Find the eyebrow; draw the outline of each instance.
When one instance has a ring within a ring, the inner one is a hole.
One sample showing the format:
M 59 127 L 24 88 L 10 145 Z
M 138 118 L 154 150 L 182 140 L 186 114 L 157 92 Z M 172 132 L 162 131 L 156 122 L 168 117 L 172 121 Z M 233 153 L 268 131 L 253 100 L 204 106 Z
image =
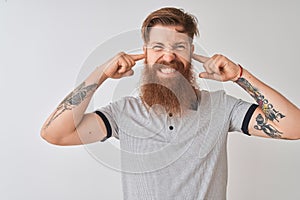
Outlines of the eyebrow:
M 176 42 L 175 45 L 178 45 L 182 44 L 187 45 L 188 43 L 183 41 L 181 42 Z
M 151 45 L 155 45 L 153 44 L 158 45 L 166 46 L 161 42 L 155 41 L 150 43 Z M 177 42 L 172 45 L 178 45 L 182 44 L 187 45 L 188 43 L 184 41 L 179 41 L 181 42 Z
M 160 42 L 153 42 L 149 44 L 154 45 L 160 45 L 164 46 L 164 44 Z

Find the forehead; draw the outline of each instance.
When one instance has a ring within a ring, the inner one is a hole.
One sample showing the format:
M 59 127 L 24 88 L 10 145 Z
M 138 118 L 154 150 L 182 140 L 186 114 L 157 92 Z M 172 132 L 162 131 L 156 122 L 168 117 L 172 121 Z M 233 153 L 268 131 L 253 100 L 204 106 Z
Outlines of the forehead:
M 185 42 L 192 41 L 186 33 L 182 33 L 183 27 L 181 26 L 168 26 L 160 25 L 156 25 L 152 27 L 150 32 L 149 35 L 149 42 L 167 42 L 172 43 Z

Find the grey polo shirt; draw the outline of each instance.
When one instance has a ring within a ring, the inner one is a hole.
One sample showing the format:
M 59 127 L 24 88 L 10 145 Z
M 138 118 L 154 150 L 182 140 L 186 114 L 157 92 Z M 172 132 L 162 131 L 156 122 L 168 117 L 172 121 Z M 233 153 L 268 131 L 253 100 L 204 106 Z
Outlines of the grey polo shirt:
M 250 112 L 251 104 L 228 95 L 223 91 L 210 92 L 206 91 L 199 91 L 198 96 L 198 105 L 193 109 L 188 110 L 186 114 L 180 117 L 166 112 L 158 105 L 147 109 L 139 97 L 125 97 L 102 108 L 97 111 L 99 115 L 105 122 L 108 133 L 119 139 L 121 151 L 123 197 L 127 200 L 191 200 L 214 199 L 219 200 L 226 199 L 227 173 L 227 158 L 226 145 L 228 132 L 242 130 L 242 125 L 248 126 L 244 119 L 246 115 L 250 119 L 254 109 Z

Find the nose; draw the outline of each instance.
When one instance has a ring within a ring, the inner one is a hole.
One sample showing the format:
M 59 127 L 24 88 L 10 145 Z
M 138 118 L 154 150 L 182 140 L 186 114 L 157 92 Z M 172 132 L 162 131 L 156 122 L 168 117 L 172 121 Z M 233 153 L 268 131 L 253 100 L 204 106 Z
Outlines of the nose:
M 164 61 L 168 62 L 169 63 L 175 59 L 176 57 L 175 53 L 171 51 L 167 50 L 169 51 L 164 51 L 163 57 L 162 57 Z

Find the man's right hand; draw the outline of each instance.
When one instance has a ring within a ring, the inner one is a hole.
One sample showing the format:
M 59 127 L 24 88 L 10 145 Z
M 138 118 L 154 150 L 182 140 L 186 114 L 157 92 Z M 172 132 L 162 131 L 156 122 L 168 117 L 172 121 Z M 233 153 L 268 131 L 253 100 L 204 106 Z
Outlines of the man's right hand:
M 135 62 L 142 59 L 146 56 L 144 54 L 140 54 L 130 55 L 123 52 L 122 52 L 120 53 L 119 53 L 111 59 L 106 63 L 104 64 L 104 68 L 103 73 L 109 78 L 118 79 L 126 76 L 130 76 L 133 75 L 134 71 L 133 73 L 132 67 L 137 63 Z

